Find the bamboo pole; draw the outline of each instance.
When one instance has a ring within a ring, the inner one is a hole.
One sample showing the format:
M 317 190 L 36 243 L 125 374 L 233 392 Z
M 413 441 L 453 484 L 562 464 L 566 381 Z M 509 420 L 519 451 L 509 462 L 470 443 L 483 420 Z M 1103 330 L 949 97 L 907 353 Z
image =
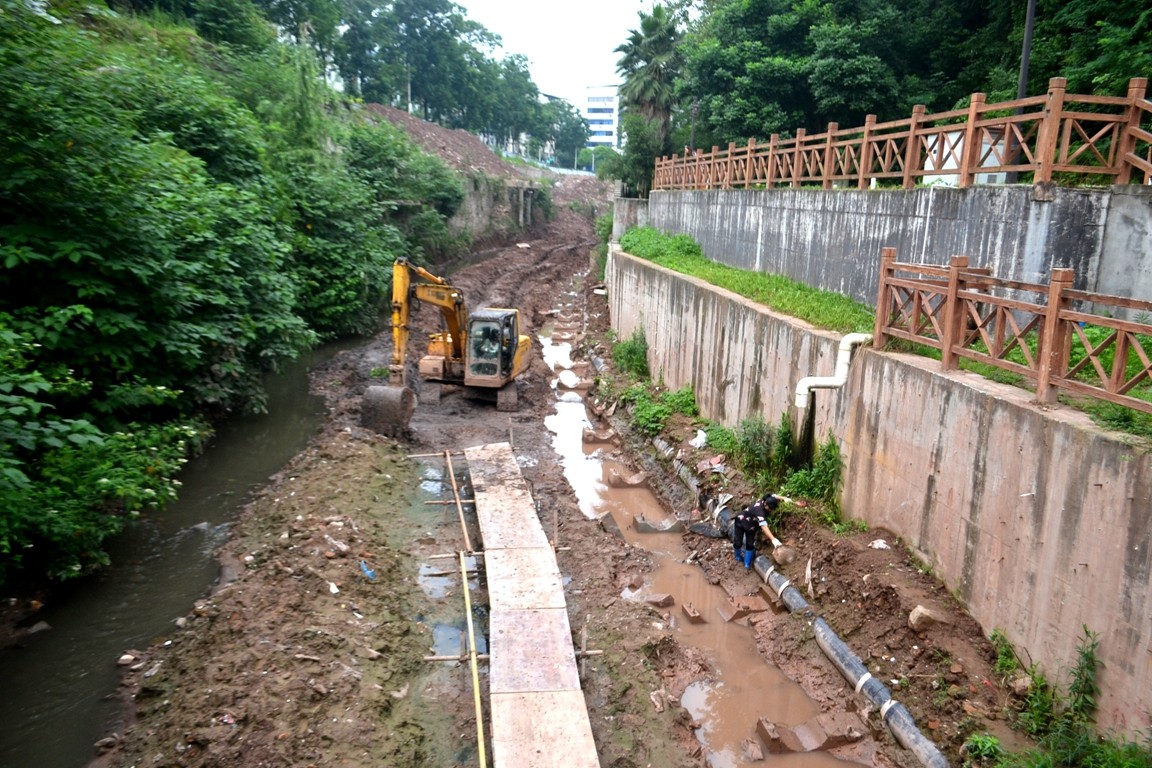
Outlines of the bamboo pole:
M 582 680 L 586 675 L 586 666 L 588 635 L 588 626 L 589 616 L 586 614 L 584 624 L 581 631 L 581 643 L 580 652 L 577 654 L 580 658 L 579 676 Z
M 558 535 L 558 506 L 554 504 L 553 507 L 553 535 L 552 544 L 554 551 L 559 548 Z
M 478 759 L 480 768 L 486 768 L 486 751 L 478 668 L 478 656 L 476 652 L 475 633 L 471 610 L 470 589 L 468 585 L 467 567 L 464 552 L 459 552 L 459 558 L 462 575 L 469 643 L 469 651 L 476 716 L 478 747 Z
M 455 559 L 457 555 L 455 553 L 451 554 L 432 555 L 427 558 L 429 560 L 450 559 L 449 558 Z M 465 555 L 475 557 L 481 557 L 485 554 L 483 550 L 474 552 L 468 551 L 463 552 Z
M 454 655 L 431 655 L 423 657 L 423 661 L 430 662 L 453 661 L 464 661 L 470 658 L 468 653 Z M 486 654 L 476 654 L 475 658 L 481 661 L 486 661 L 490 660 L 490 655 Z
M 472 551 L 469 534 L 468 533 L 458 489 L 454 475 L 450 452 L 446 450 L 444 454 L 455 500 L 464 539 L 465 551 Z

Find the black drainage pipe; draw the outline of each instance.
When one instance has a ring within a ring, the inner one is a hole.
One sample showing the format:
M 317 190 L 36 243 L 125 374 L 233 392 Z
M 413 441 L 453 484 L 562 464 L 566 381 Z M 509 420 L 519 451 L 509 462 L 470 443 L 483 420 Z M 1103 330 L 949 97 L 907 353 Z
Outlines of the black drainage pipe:
M 835 633 L 823 618 L 814 615 L 809 604 L 801 593 L 767 556 L 759 555 L 754 562 L 754 568 L 790 611 L 806 616 L 814 631 L 817 644 L 828 658 L 858 693 L 862 693 L 879 708 L 881 717 L 902 746 L 915 754 L 920 763 L 927 768 L 948 768 L 949 763 L 934 743 L 920 732 L 911 714 L 904 705 L 892 698 L 890 691 L 880 680 L 874 678 L 863 663 Z M 731 511 L 723 508 L 716 520 L 717 535 L 722 537 L 730 529 Z

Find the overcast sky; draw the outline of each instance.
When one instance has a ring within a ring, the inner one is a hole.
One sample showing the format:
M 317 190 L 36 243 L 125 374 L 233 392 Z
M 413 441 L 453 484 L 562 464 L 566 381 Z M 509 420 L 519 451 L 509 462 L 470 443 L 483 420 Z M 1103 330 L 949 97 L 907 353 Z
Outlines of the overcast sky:
M 530 3 L 513 0 L 453 0 L 466 9 L 468 18 L 479 23 L 502 38 L 504 55 L 521 54 L 527 57 L 532 78 L 541 92 L 564 98 L 580 108 L 586 87 L 619 83 L 615 65 L 620 55 L 613 50 L 627 40 L 629 30 L 639 28 L 638 11 L 651 12 L 651 0 L 536 0 Z M 497 60 L 505 56 L 496 53 Z

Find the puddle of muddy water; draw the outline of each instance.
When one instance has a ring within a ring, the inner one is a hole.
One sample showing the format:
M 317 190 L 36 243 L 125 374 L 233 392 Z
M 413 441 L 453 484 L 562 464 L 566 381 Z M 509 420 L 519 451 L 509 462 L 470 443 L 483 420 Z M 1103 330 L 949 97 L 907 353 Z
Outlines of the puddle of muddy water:
M 439 503 L 451 500 L 452 491 L 445 467 L 440 461 L 428 460 L 421 463 L 416 489 L 407 507 L 389 529 L 389 539 L 393 546 L 410 551 L 417 561 L 415 580 L 425 597 L 414 619 L 428 630 L 428 655 L 455 656 L 467 653 L 467 624 L 459 557 L 441 557 L 452 553 L 459 540 L 459 523 L 454 506 Z M 466 661 L 427 662 L 424 672 L 413 681 L 411 688 L 413 707 L 427 727 L 421 747 L 429 765 L 457 765 L 476 761 L 476 743 L 459 738 L 454 712 L 471 706 L 471 682 Z M 475 556 L 465 556 L 469 586 L 472 590 L 473 624 L 478 654 L 487 654 L 487 614 L 476 573 L 477 565 Z M 458 486 L 465 478 L 456 466 Z M 480 665 L 480 676 L 487 675 L 487 665 Z M 462 748 L 462 740 L 470 745 Z
M 649 551 L 656 566 L 648 581 L 628 598 L 641 599 L 650 594 L 670 593 L 676 602 L 668 614 L 681 644 L 702 650 L 716 670 L 710 680 L 693 684 L 685 692 L 680 702 L 700 725 L 696 734 L 705 749 L 707 764 L 713 768 L 740 768 L 754 765 L 743 752 L 742 743 L 755 737 L 756 721 L 762 717 L 784 724 L 799 724 L 820 713 L 819 707 L 795 684 L 757 654 L 752 628 L 723 621 L 718 608 L 728 597 L 719 587 L 709 584 L 699 567 L 686 563 L 687 556 L 680 533 L 638 533 L 635 523 L 638 519 L 656 524 L 674 521 L 675 515 L 666 510 L 647 485 L 626 466 L 610 457 L 616 448 L 609 442 L 585 442 L 585 435 L 596 436 L 583 398 L 579 393 L 580 371 L 571 359 L 570 328 L 559 320 L 540 337 L 546 360 L 556 376 L 552 386 L 557 395 L 556 411 L 545 419 L 545 425 L 553 434 L 553 448 L 561 458 L 564 474 L 577 498 L 580 511 L 591 520 L 611 516 L 627 542 Z M 824 753 L 771 755 L 772 762 L 782 768 L 837 768 L 848 764 Z M 704 623 L 689 622 L 681 606 L 689 603 L 704 619 Z M 751 592 L 755 587 L 755 577 L 749 574 Z
M 433 640 L 431 655 L 443 656 L 458 655 L 468 654 L 467 635 L 467 626 L 462 622 L 460 626 L 444 624 L 437 624 L 433 626 Z M 476 636 L 476 650 L 479 655 L 488 653 L 487 639 L 483 636 Z

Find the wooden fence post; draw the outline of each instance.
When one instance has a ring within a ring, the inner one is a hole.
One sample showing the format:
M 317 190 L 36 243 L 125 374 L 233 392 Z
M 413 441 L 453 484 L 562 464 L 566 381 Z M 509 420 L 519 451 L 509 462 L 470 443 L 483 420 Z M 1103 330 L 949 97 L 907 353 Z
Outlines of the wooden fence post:
M 920 169 L 919 135 L 918 131 L 926 110 L 925 104 L 914 105 L 909 125 L 909 131 L 905 151 L 902 186 L 903 189 L 911 189 L 916 183 L 916 177 L 913 172 Z
M 964 142 L 960 160 L 959 186 L 964 189 L 972 185 L 975 173 L 975 169 L 979 162 L 982 142 L 982 137 L 977 127 L 977 122 L 980 118 L 986 99 L 986 94 L 977 92 L 972 94 L 965 127 Z
M 767 167 L 765 179 L 765 185 L 767 189 L 773 188 L 776 178 L 775 170 L 776 166 L 776 154 L 778 150 L 779 134 L 771 133 L 767 161 Z
M 800 187 L 800 179 L 802 175 L 803 167 L 803 157 L 802 146 L 807 135 L 807 130 L 803 128 L 798 128 L 796 134 L 791 174 L 791 187 L 795 189 Z
M 719 153 L 719 146 L 713 145 L 708 161 L 708 179 L 709 177 L 708 189 L 719 187 L 718 180 L 720 174 Z
M 962 284 L 960 273 L 969 267 L 969 257 L 965 255 L 955 255 L 950 258 L 948 286 L 945 302 L 943 320 L 943 336 L 941 340 L 941 362 L 943 371 L 954 370 L 957 366 L 957 357 L 952 348 L 959 342 L 964 321 L 964 314 L 958 294 Z
M 1129 82 L 1126 111 L 1126 120 L 1119 139 L 1119 146 L 1117 154 L 1117 161 L 1119 165 L 1116 183 L 1123 185 L 1129 184 L 1131 180 L 1133 167 L 1126 159 L 1128 155 L 1134 153 L 1137 141 L 1135 132 L 1139 129 L 1143 111 L 1137 106 L 1137 102 L 1143 99 L 1146 91 L 1148 82 L 1147 78 L 1132 78 Z
M 1068 301 L 1064 297 L 1064 292 L 1072 287 L 1074 271 L 1068 268 L 1058 268 L 1053 270 L 1051 275 L 1045 312 L 1043 333 L 1038 351 L 1037 400 L 1043 403 L 1056 402 L 1057 388 L 1051 384 L 1053 378 L 1063 377 L 1066 358 L 1066 351 L 1070 335 L 1059 319 L 1059 313 Z
M 888 281 L 894 269 L 897 254 L 896 247 L 883 247 L 881 255 L 881 263 L 879 273 L 879 282 L 873 338 L 873 348 L 881 349 L 885 346 L 887 341 L 885 331 L 888 325 L 889 301 L 889 294 Z
M 736 146 L 735 142 L 730 142 L 728 146 L 726 167 L 724 177 L 723 189 L 732 189 L 732 179 Z
M 857 186 L 859 190 L 867 189 L 869 183 L 871 170 L 872 156 L 871 136 L 877 119 L 877 115 L 869 114 L 866 118 L 859 156 L 858 179 Z
M 756 142 L 754 138 L 750 138 L 745 148 L 746 153 L 745 157 L 744 188 L 746 189 L 750 188 L 754 180 L 756 173 L 756 163 L 755 159 L 756 147 Z
M 1050 78 L 1049 87 L 1041 125 L 1038 134 L 1036 153 L 1037 168 L 1034 175 L 1034 183 L 1043 183 L 1052 181 L 1053 167 L 1057 161 L 1056 156 L 1059 144 L 1060 125 L 1062 120 L 1066 86 L 1066 78 Z
M 834 162 L 833 134 L 839 129 L 839 125 L 836 121 L 828 124 L 827 129 L 824 152 L 822 174 L 822 188 L 826 190 L 831 188 L 832 184 L 832 173 Z

